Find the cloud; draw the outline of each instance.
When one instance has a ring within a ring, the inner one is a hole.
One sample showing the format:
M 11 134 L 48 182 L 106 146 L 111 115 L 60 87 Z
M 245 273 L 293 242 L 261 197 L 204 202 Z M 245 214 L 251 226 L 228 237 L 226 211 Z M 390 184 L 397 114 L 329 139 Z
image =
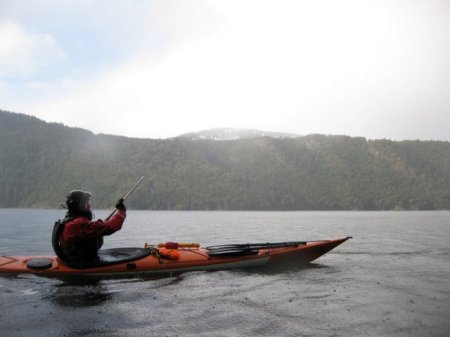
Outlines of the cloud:
M 298 133 L 337 133 L 379 138 L 433 138 L 433 126 L 442 125 L 449 108 L 450 48 L 448 41 L 449 23 L 440 1 L 431 1 L 414 7 L 407 1 L 391 2 L 329 1 L 318 2 L 302 1 L 230 1 L 199 2 L 154 2 L 139 13 L 133 12 L 132 25 L 115 26 L 121 39 L 128 34 L 128 40 L 142 43 L 119 64 L 115 63 L 92 76 L 63 79 L 69 84 L 52 86 L 53 92 L 42 99 L 30 100 L 21 105 L 23 111 L 34 113 L 45 119 L 87 128 L 99 132 L 145 137 L 167 137 L 199 129 L 224 126 L 257 128 Z M 106 26 L 113 22 L 117 13 L 109 13 Z M 441 132 L 438 137 L 447 137 Z
M 20 25 L 13 21 L 0 22 L 0 76 L 16 78 L 25 77 L 31 75 L 56 62 L 63 60 L 67 57 L 62 49 L 53 37 L 48 34 L 33 34 L 28 32 Z

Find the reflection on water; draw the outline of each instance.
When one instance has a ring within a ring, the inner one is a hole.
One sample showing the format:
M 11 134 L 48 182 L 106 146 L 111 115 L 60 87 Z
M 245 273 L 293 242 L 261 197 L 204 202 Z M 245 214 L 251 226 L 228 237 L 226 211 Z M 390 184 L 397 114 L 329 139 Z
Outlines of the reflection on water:
M 99 280 L 66 280 L 54 287 L 51 293 L 43 297 L 43 299 L 47 299 L 60 306 L 67 307 L 82 307 L 95 306 L 112 299 L 114 294 L 108 290 Z

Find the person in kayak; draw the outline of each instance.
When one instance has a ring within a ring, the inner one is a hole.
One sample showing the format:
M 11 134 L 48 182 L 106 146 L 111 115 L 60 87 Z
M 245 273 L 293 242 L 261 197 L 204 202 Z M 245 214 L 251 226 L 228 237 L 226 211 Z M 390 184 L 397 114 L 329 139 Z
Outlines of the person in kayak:
M 98 259 L 98 252 L 103 244 L 103 237 L 112 234 L 121 229 L 126 217 L 126 208 L 121 198 L 116 205 L 117 212 L 108 220 L 100 220 L 93 221 L 93 215 L 89 201 L 92 193 L 79 190 L 74 190 L 69 193 L 66 200 L 66 204 L 68 210 L 65 218 L 56 222 L 52 234 L 52 244 L 56 254 L 60 259 L 69 265 L 81 268 L 96 264 L 95 263 Z

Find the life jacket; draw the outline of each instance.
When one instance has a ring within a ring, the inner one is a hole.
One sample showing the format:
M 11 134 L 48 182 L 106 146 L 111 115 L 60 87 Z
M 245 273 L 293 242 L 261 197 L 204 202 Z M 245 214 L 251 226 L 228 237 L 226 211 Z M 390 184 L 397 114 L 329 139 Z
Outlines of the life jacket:
M 98 251 L 103 244 L 103 239 L 102 237 L 91 239 L 79 239 L 68 242 L 61 242 L 60 238 L 66 224 L 75 219 L 76 217 L 67 216 L 65 219 L 56 221 L 52 233 L 52 245 L 55 252 L 59 259 L 63 261 L 66 265 L 77 268 L 82 268 L 87 267 L 96 262 Z
M 65 216 L 67 217 L 62 220 L 57 220 L 54 225 L 52 233 L 52 246 L 54 251 L 58 258 L 59 258 L 63 261 L 67 259 L 65 255 L 64 250 L 60 241 L 60 237 L 66 223 L 71 222 L 74 218 L 75 217 Z

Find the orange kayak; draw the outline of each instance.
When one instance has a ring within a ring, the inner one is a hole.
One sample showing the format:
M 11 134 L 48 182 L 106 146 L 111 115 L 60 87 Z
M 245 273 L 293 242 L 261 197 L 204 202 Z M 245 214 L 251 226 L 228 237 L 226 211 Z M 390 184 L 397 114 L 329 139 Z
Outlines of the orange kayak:
M 151 275 L 180 273 L 190 271 L 231 269 L 240 268 L 249 268 L 265 266 L 283 268 L 301 266 L 314 260 L 336 247 L 351 237 L 346 237 L 332 240 L 301 242 L 268 243 L 256 244 L 233 244 L 207 247 L 203 248 L 196 244 L 160 244 L 156 246 L 147 246 L 143 248 L 122 248 L 102 250 L 98 253 L 100 258 L 91 265 L 82 268 L 69 266 L 58 258 L 54 256 L 0 256 L 0 275 L 30 273 L 43 276 L 70 277 L 135 277 Z

